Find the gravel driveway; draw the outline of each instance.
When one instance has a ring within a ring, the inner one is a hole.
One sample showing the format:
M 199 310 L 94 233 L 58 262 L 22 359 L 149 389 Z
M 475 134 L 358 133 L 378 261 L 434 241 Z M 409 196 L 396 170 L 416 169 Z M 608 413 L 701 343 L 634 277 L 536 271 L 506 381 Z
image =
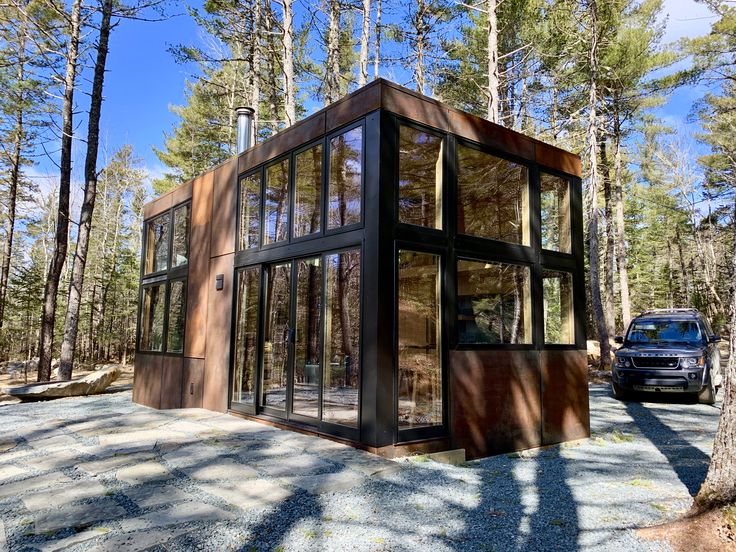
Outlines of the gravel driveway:
M 132 404 L 129 391 L 93 397 L 0 407 L 0 550 L 246 550 L 435 550 L 667 550 L 666 546 L 639 540 L 631 529 L 668 520 L 687 507 L 706 471 L 719 412 L 715 407 L 675 402 L 621 403 L 610 398 L 606 386 L 591 386 L 592 439 L 522 454 L 494 457 L 454 467 L 419 458 L 388 461 L 341 445 L 202 410 L 156 411 Z

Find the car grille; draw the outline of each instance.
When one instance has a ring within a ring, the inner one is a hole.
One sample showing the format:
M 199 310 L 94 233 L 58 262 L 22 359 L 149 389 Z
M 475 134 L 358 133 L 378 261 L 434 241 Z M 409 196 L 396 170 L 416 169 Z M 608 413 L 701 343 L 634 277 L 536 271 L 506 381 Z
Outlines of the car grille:
M 667 369 L 676 368 L 679 363 L 679 357 L 633 357 L 632 360 L 633 365 L 638 368 L 663 368 Z

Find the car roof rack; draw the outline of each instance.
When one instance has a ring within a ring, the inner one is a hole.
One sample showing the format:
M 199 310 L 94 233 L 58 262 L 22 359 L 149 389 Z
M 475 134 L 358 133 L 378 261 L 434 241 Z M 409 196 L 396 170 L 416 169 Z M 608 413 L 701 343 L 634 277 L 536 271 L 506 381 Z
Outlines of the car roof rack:
M 692 308 L 664 308 L 660 309 L 652 309 L 642 312 L 639 316 L 651 314 L 656 314 L 679 313 L 699 313 L 698 309 Z

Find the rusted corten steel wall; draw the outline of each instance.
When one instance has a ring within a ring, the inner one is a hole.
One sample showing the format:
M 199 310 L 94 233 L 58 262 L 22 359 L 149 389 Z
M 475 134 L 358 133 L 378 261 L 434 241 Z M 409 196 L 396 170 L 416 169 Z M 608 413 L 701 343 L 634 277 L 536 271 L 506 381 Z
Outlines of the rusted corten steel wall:
M 231 344 L 238 175 L 371 113 L 388 112 L 507 153 L 519 158 L 580 179 L 581 165 L 579 157 L 445 105 L 380 79 L 144 206 L 146 221 L 185 200 L 191 200 L 191 215 L 184 355 L 137 353 L 133 401 L 155 408 L 200 407 L 221 412 L 228 411 Z M 587 370 L 583 321 L 576 306 L 576 347 L 559 349 L 542 347 L 533 350 L 516 348 L 476 349 L 450 348 L 446 362 L 447 435 L 426 443 L 383 443 L 362 433 L 360 446 L 389 456 L 399 450 L 450 448 L 465 448 L 470 458 L 586 437 L 589 433 Z M 392 387 L 379 384 L 372 386 L 371 400 L 382 403 L 375 395 Z M 579 238 L 577 263 L 582 264 L 582 220 L 578 220 Z M 224 275 L 223 290 L 215 290 L 215 276 Z M 363 290 L 364 309 L 375 294 Z M 375 414 L 386 421 L 391 413 Z M 366 189 L 366 198 L 379 192 Z M 373 222 L 366 220 L 366 233 Z M 371 335 L 382 330 L 373 327 Z

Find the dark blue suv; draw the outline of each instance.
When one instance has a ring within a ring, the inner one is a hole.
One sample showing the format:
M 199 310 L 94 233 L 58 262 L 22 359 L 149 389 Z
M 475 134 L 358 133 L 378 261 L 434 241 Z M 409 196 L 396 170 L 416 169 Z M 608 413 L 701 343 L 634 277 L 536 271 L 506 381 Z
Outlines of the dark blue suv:
M 615 342 L 623 345 L 616 351 L 612 377 L 612 391 L 615 398 L 623 399 L 630 391 L 688 393 L 696 395 L 700 403 L 713 404 L 722 381 L 721 360 L 717 344 L 720 340 L 701 313 L 694 309 L 659 309 L 645 312 L 632 320 L 625 337 L 616 337 Z

